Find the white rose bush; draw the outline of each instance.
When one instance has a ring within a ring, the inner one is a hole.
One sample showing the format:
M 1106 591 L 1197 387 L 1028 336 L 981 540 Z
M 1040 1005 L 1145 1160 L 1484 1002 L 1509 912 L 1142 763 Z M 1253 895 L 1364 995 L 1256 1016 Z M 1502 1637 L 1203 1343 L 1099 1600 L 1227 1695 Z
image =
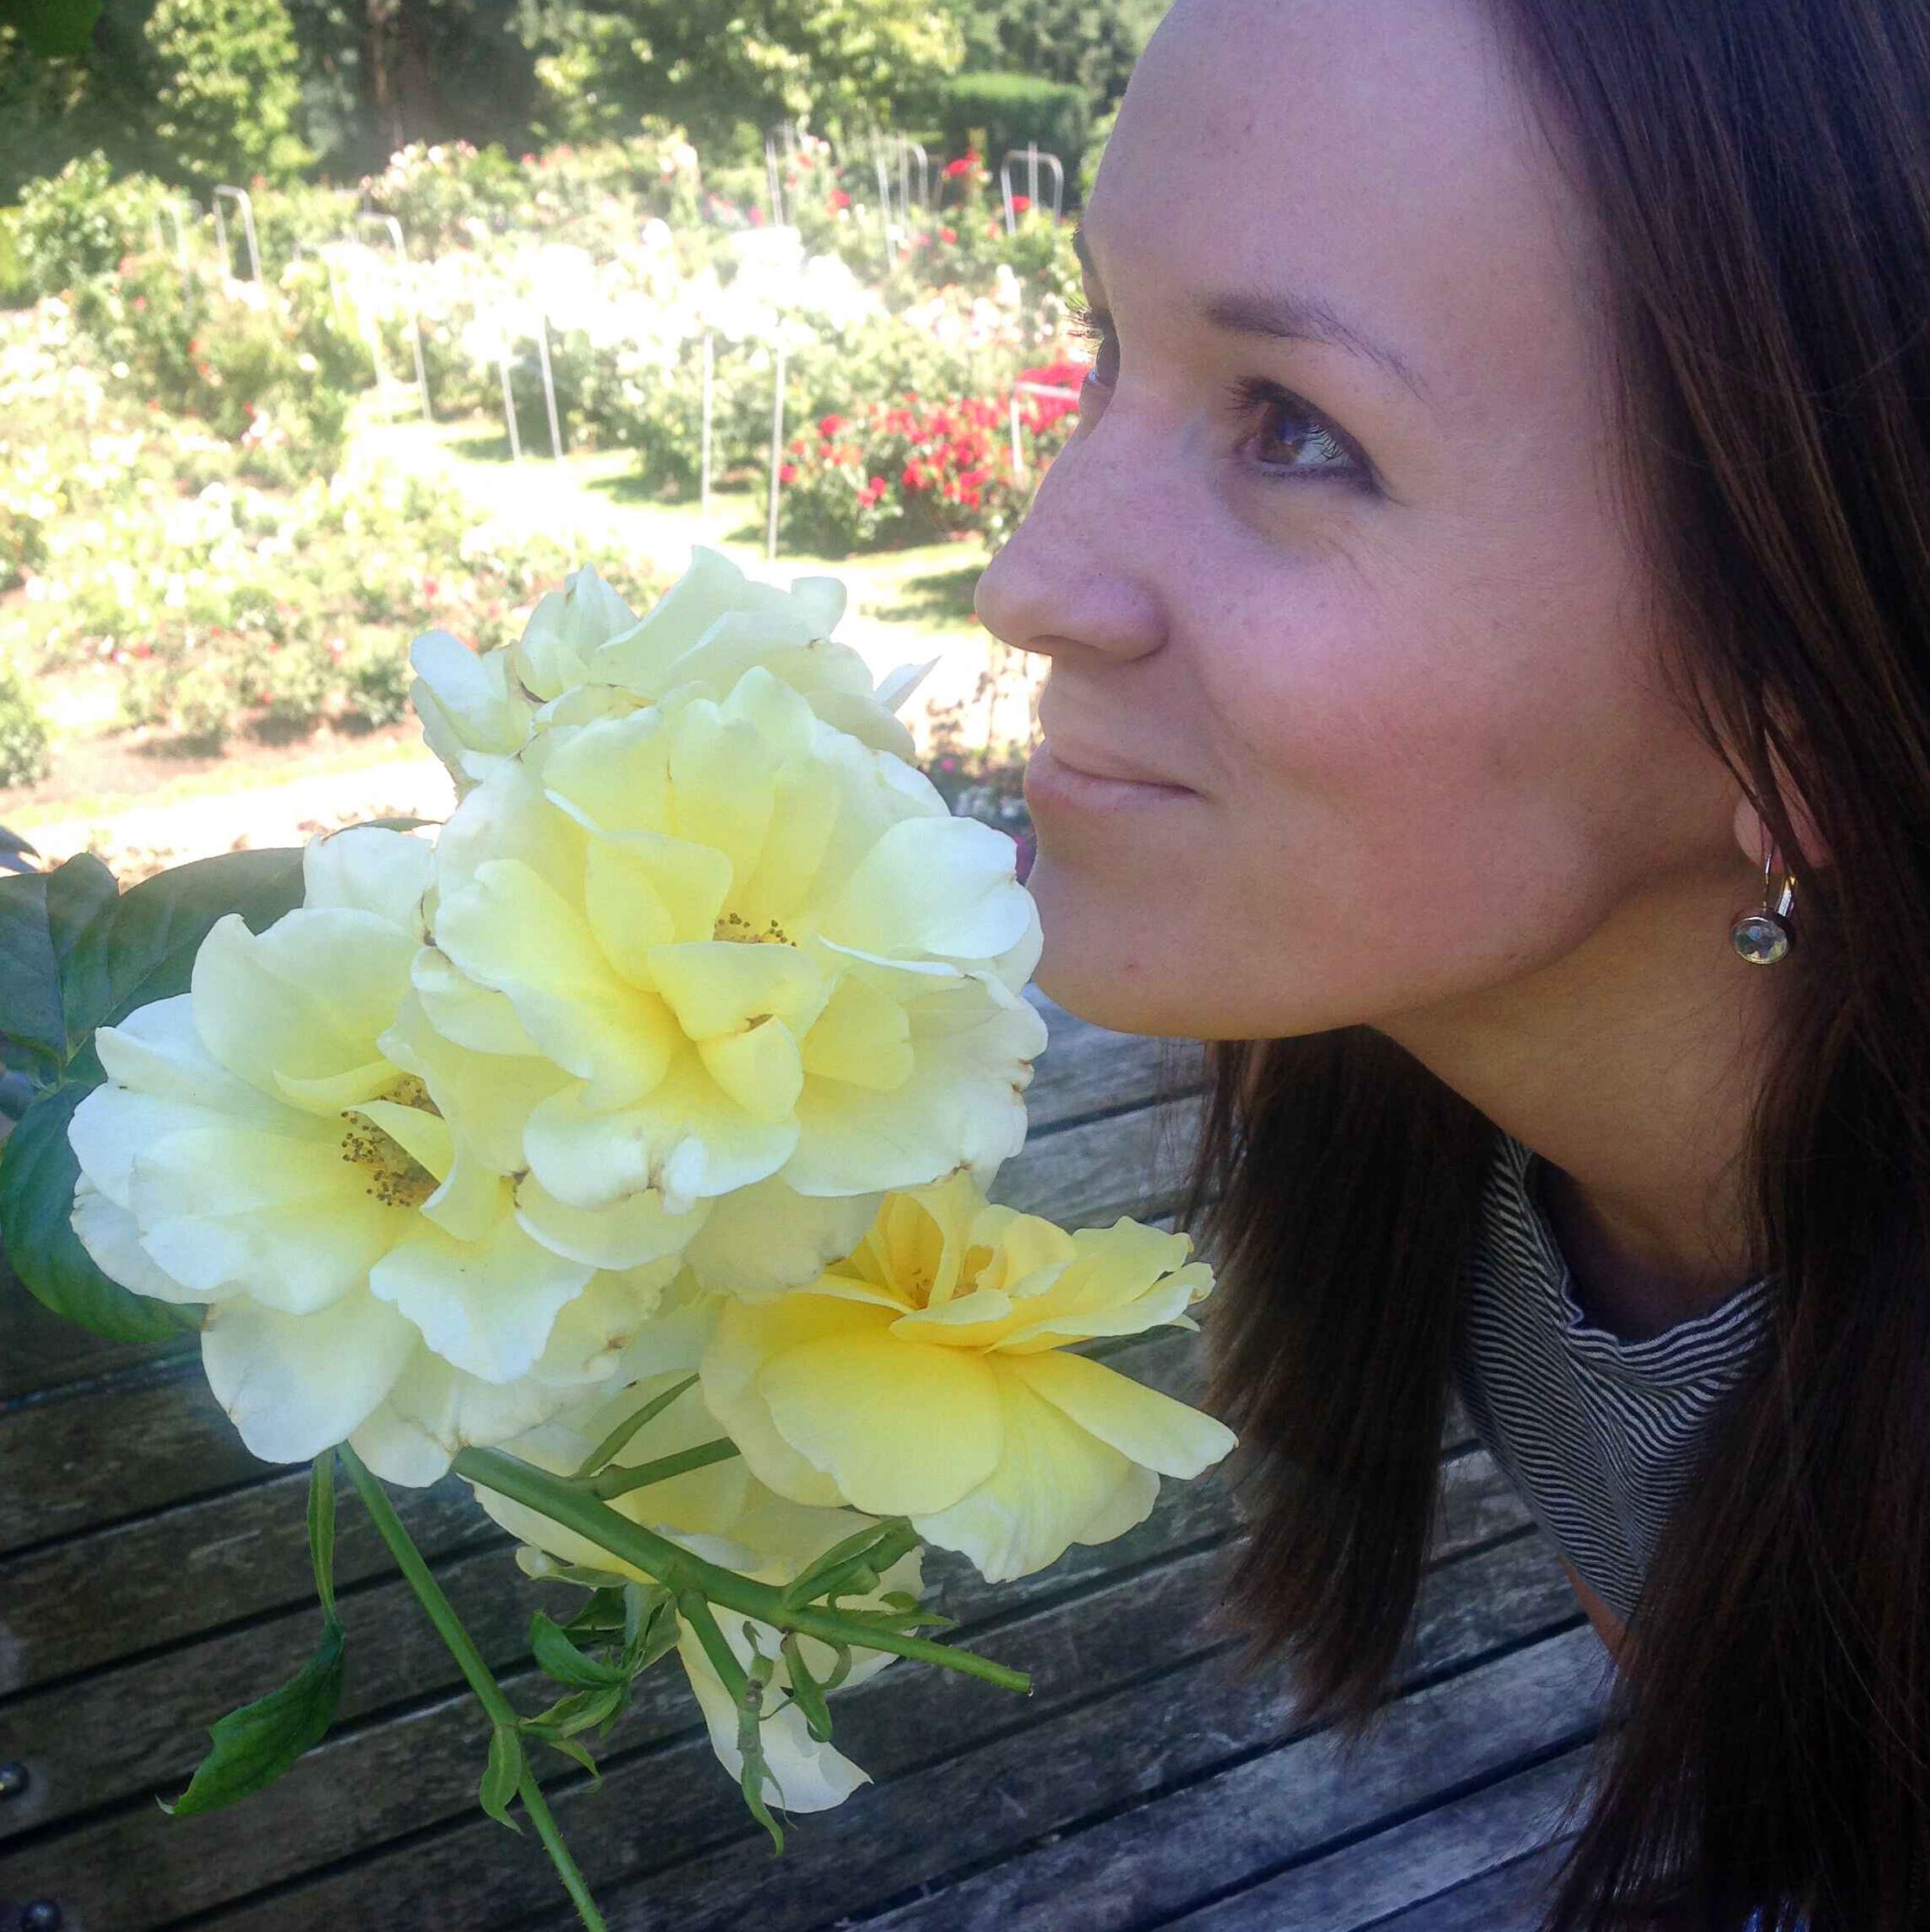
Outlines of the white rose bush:
M 908 1656 L 1023 1692 L 1024 1675 L 924 1632 L 949 1623 L 922 1601 L 925 1551 L 956 1551 L 993 1583 L 1024 1576 L 1143 1521 L 1165 1476 L 1195 1478 L 1234 1446 L 1223 1425 L 1074 1350 L 1189 1317 L 1213 1282 L 1186 1239 L 1129 1221 L 1074 1232 L 988 1201 L 986 1189 L 1026 1137 L 1025 1092 L 1047 1031 L 1022 992 L 1040 952 L 1039 921 L 1004 835 L 948 813 L 896 714 L 918 671 L 882 682 L 833 636 L 845 597 L 834 578 L 764 585 L 701 546 L 684 577 L 641 618 L 587 568 L 539 603 L 519 642 L 480 656 L 442 632 L 416 640 L 415 708 L 458 795 L 447 823 L 356 825 L 291 851 L 240 852 L 168 871 L 125 892 L 94 858 L 0 880 L 0 1053 L 35 1087 L 0 1157 L 0 1240 L 26 1285 L 57 1312 L 128 1340 L 197 1330 L 208 1384 L 249 1449 L 268 1463 L 311 1463 L 309 1534 L 324 1629 L 315 1657 L 291 1682 L 223 1720 L 177 1811 L 204 1811 L 260 1790 L 322 1737 L 336 1709 L 347 1637 L 331 1578 L 338 1469 L 361 1500 L 492 1722 L 480 1803 L 506 1825 L 521 1806 L 589 1927 L 603 1924 L 538 1785 L 544 1752 L 595 1768 L 586 1739 L 614 1724 L 642 1671 L 675 1653 L 721 1758 L 780 1849 L 773 1812 L 837 1806 L 866 1779 L 833 1744 L 830 1693 Z M 566 1618 L 535 1613 L 530 1647 L 559 1695 L 535 1715 L 509 1703 L 410 1539 L 389 1495 L 453 1473 L 519 1542 L 527 1575 L 576 1590 Z

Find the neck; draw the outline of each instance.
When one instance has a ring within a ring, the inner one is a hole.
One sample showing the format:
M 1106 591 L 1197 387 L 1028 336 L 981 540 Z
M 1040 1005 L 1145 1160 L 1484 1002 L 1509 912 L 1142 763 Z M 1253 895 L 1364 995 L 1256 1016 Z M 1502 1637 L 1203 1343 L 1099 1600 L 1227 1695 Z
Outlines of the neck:
M 1573 953 L 1514 981 L 1462 1000 L 1399 1016 L 1380 1028 L 1491 1120 L 1561 1172 L 1550 1205 L 1602 1285 L 1637 1297 L 1651 1327 L 1711 1305 L 1745 1280 L 1750 1265 L 1744 1147 L 1783 998 L 1782 969 L 1754 967 L 1737 958 L 1727 937 L 1735 888 L 1729 877 L 1666 881 L 1622 906 Z

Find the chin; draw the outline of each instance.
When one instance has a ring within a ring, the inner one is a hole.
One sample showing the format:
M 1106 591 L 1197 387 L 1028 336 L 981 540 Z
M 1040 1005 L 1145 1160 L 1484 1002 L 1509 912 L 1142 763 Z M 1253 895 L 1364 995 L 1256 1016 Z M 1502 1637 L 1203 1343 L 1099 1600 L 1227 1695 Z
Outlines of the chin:
M 1193 1038 L 1199 1013 L 1183 982 L 1175 984 L 1172 962 L 1161 958 L 1144 916 L 1123 926 L 1065 869 L 1053 865 L 1042 852 L 1027 881 L 1039 907 L 1044 947 L 1032 981 L 1047 997 L 1080 1019 L 1111 1030 L 1148 1035 Z

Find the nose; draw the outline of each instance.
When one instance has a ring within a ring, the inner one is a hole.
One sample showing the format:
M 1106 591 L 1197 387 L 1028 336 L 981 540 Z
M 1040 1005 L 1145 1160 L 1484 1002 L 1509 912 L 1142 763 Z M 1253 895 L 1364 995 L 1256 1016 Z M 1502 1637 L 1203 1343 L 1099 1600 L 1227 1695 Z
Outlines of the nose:
M 1164 636 L 1164 614 L 1151 570 L 1161 550 L 1160 519 L 1141 451 L 1129 463 L 1127 439 L 1103 433 L 1118 403 L 1101 420 L 1076 432 L 1046 470 L 1028 512 L 978 580 L 973 608 L 988 631 L 1009 646 L 1057 657 L 1068 655 L 1131 660 L 1157 649 Z

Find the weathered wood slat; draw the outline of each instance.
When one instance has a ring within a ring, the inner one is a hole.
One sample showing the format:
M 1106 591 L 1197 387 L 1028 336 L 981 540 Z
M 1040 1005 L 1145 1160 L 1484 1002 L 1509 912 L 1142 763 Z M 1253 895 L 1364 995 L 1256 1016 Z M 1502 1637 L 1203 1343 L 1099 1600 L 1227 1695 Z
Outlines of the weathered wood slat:
M 50 1398 L 0 1409 L 0 1554 L 266 1477 L 268 1471 L 245 1451 L 205 1389 L 190 1341 L 186 1356 L 175 1348 L 153 1362 L 134 1350 L 115 1359 L 133 1365 L 93 1382 L 70 1383 Z M 1124 1060 L 1123 1097 L 1145 1101 L 1159 1087 L 1145 1049 L 1162 1045 L 1104 1033 L 1054 1011 L 1055 1049 L 1063 1041 L 1067 1073 L 1057 1082 L 1046 1077 L 1051 1055 L 1042 1060 L 1033 1120 L 1046 1126 L 1000 1175 L 1000 1198 L 1082 1224 L 1108 1221 L 1120 1212 L 1147 1213 L 1171 1205 L 1174 1186 L 1152 1172 L 1154 1116 L 1128 1112 L 1053 1133 L 1050 1123 L 1091 1112 L 1095 1094 L 1102 1090 L 1107 1055 Z M 56 1323 L 9 1278 L 0 1288 L 0 1319 Z M 1160 1194 L 1140 1200 L 1136 1189 L 1142 1175 Z
M 1030 990 L 1028 995 L 1047 1019 L 1050 1044 L 1036 1065 L 1034 1081 L 1026 1095 L 1029 1123 L 1033 1134 L 1091 1115 L 1123 1111 L 1200 1087 L 1204 1080 L 1204 1055 L 1198 1043 L 1118 1033 L 1075 1017 Z
M 994 1200 L 1072 1226 L 1107 1225 L 1122 1214 L 1144 1220 L 1166 1213 L 1177 1205 L 1198 1130 L 1199 1102 L 1187 1098 L 1065 1128 L 1037 1141 L 1000 1172 L 990 1193 Z
M 0 1414 L 0 1554 L 167 1505 L 189 1495 L 263 1479 L 268 1468 L 248 1452 L 208 1389 L 196 1355 L 183 1360 L 162 1360 L 130 1370 L 103 1387 Z
M 1517 1866 L 1524 1857 L 1549 1844 L 1563 1804 L 1585 1783 L 1590 1751 L 1584 1746 L 1488 1785 L 1213 1904 L 1159 1923 L 1168 1932 L 1359 1932 L 1367 1927 L 1382 1932 L 1393 1912 L 1418 1926 L 1432 1923 L 1423 1914 L 1429 1903 L 1469 1881 Z M 1473 1921 L 1484 1932 L 1501 1932 L 1492 1915 Z
M 192 1335 L 184 1330 L 180 1340 L 162 1344 L 135 1344 L 110 1341 L 51 1313 L 33 1297 L 0 1258 L 0 1407 L 40 1391 L 59 1387 L 143 1362 L 192 1352 L 196 1344 Z
M 1109 1816 L 1090 1784 L 1103 1755 L 1077 1726 L 1062 1746 L 1061 1771 L 1070 1774 L 1079 1750 L 1088 1769 L 1084 1813 L 1101 1819 L 1084 1828 L 1064 1807 L 1024 1814 L 1027 1832 L 1053 1836 L 877 1919 L 876 1932 L 1107 1932 L 1164 1921 L 1199 1899 L 1404 1809 L 1593 1729 L 1586 1690 L 1605 1654 L 1587 1626 L 1547 1634 L 1563 1605 L 1546 1572 L 1552 1562 L 1539 1535 L 1430 1573 L 1410 1682 L 1492 1647 L 1500 1630 L 1526 1634 L 1529 1645 L 1388 1704 L 1383 1725 L 1349 1758 L 1331 1729 L 1290 1738 L 1282 1723 L 1226 1722 L 1219 1687 L 1194 1692 L 1204 1739 L 1186 1735 L 1183 1710 L 1168 1726 L 1122 1713 L 1112 1742 L 1138 1759 L 1128 1778 L 1107 1779 L 1117 1815 Z M 1444 1586 L 1479 1570 L 1485 1591 Z M 657 1922 L 641 1915 L 625 1921 L 628 1931 Z M 1241 1758 L 1216 1771 L 1214 1761 Z
M 1539 1932 L 1547 1902 L 1571 1840 L 1563 1839 L 1451 1891 L 1383 1919 L 1372 1928 L 1372 1932 Z
M 1177 1754 L 1213 1758 L 1268 1743 L 1292 1728 L 1292 1697 L 1281 1677 L 1239 1682 L 1220 1654 L 1202 1657 L 1188 1645 L 1210 1592 L 1211 1551 L 1146 1575 L 1118 1579 L 1090 1599 L 1057 1602 L 1000 1625 L 984 1647 L 1035 1674 L 1037 1688 L 1014 1727 L 1011 1707 L 980 1686 L 901 1665 L 840 1699 L 839 1743 L 892 1790 L 865 1792 L 836 1811 L 796 1819 L 785 1859 L 771 1862 L 702 1741 L 694 1739 L 610 1764 L 601 1793 L 571 1780 L 555 1792 L 560 1818 L 594 1881 L 613 1895 L 625 1879 L 650 1881 L 619 1902 L 612 1927 L 666 1924 L 684 1932 L 752 1924 L 768 1932 L 855 1910 L 1009 1843 L 1020 1827 L 1040 1830 L 1104 1801 L 1107 1789 Z M 529 1849 L 469 1817 L 394 1850 L 373 1853 L 205 1919 L 234 1932 L 328 1932 L 346 1924 L 406 1923 L 416 1932 L 485 1932 L 556 1910 L 551 1876 Z M 1547 1629 L 1573 1607 L 1546 1549 L 1528 1552 L 1541 1582 L 1496 1591 L 1496 1575 L 1525 1561 L 1510 1543 L 1429 1572 L 1428 1603 L 1457 1593 L 1492 1604 L 1485 1650 Z M 1453 1663 L 1429 1639 L 1416 1668 L 1439 1670 Z M 1450 1643 L 1466 1640 L 1466 1623 L 1445 1624 Z
M 306 1545 L 305 1502 L 308 1471 L 285 1472 L 248 1490 L 185 1506 L 0 1562 L 0 1693 L 88 1670 L 135 1652 L 181 1641 L 228 1622 L 312 1600 L 314 1584 Z M 439 1556 L 496 1536 L 464 1485 L 450 1479 L 432 1489 L 401 1493 L 397 1506 L 425 1553 Z M 346 1585 L 384 1572 L 392 1565 L 367 1518 L 344 1511 L 338 1547 L 338 1575 Z
M 293 1673 L 314 1645 L 314 1611 L 308 1602 L 266 1620 L 14 1700 L 0 1713 L 8 1754 L 26 1763 L 30 1780 L 26 1796 L 0 1810 L 0 1841 L 126 1797 L 165 1790 L 192 1772 L 207 1722 Z M 935 1552 L 927 1570 L 945 1612 L 965 1623 L 1114 1570 L 1151 1564 L 1177 1551 L 1233 1534 L 1238 1513 L 1226 1486 L 1216 1477 L 1191 1484 L 1167 1484 L 1148 1521 L 1107 1545 L 1075 1547 L 1050 1571 L 1012 1585 L 988 1586 L 961 1559 Z M 454 1685 L 453 1670 L 405 1586 L 389 1580 L 356 1591 L 346 1601 L 353 1664 L 340 1715 L 346 1725 L 403 1699 L 431 1697 Z M 490 1547 L 446 1563 L 438 1572 L 493 1666 L 507 1667 L 524 1657 L 523 1631 L 539 1599 L 500 1548 Z M 1445 1463 L 1435 1559 L 1521 1529 L 1529 1518 L 1509 1483 L 1480 1452 L 1450 1455 Z M 1190 1399 L 1198 1362 L 1174 1345 L 1187 1339 L 1173 1332 L 1140 1339 L 1122 1363 L 1140 1381 Z M 357 1506 L 345 1497 L 344 1521 Z

